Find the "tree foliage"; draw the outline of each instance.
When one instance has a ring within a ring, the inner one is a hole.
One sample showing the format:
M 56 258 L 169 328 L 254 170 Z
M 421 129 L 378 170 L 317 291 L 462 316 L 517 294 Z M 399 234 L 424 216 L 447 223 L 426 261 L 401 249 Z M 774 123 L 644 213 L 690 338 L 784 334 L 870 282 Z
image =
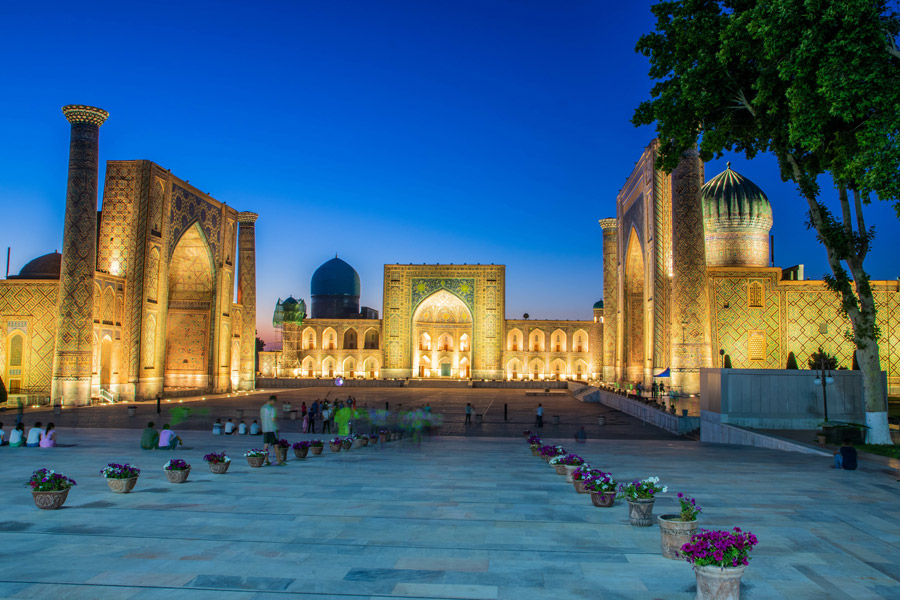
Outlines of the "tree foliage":
M 792 350 L 788 355 L 786 365 L 786 370 L 798 370 L 799 368 L 798 362 L 795 354 Z
M 808 361 L 808 367 L 812 370 L 817 370 L 822 368 L 824 362 L 824 368 L 831 370 L 838 370 L 838 362 L 836 357 L 827 353 L 820 346 L 816 352 L 812 353 Z

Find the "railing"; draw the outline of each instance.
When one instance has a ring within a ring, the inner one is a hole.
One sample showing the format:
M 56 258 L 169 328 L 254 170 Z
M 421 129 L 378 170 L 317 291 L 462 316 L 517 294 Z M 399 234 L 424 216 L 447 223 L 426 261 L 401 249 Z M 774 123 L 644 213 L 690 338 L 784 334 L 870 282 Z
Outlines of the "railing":
M 116 403 L 119 398 L 119 394 L 102 388 L 100 390 L 100 397 L 102 401 L 109 403 Z

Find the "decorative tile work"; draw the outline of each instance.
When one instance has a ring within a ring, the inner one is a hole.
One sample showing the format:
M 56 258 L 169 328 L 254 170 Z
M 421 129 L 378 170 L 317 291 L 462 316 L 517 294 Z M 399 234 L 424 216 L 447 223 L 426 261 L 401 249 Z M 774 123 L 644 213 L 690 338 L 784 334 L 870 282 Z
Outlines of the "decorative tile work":
M 652 366 L 668 366 L 670 362 L 670 324 L 671 320 L 669 286 L 672 266 L 671 187 L 671 177 L 655 167 L 654 161 L 653 213 L 654 219 L 653 245 L 655 256 L 653 275 L 653 361 Z
M 211 255 L 218 258 L 221 244 L 220 221 L 221 208 L 207 201 L 190 191 L 173 182 L 171 189 L 171 194 L 169 210 L 169 255 L 170 257 L 182 234 L 196 222 L 202 230 L 210 247 Z
M 422 300 L 441 290 L 446 290 L 459 297 L 470 310 L 474 310 L 475 280 L 471 278 L 455 278 L 439 277 L 437 278 L 412 278 L 410 282 L 411 288 L 411 306 L 415 309 Z
M 781 326 L 782 298 L 777 289 L 777 283 L 773 271 L 730 270 L 724 271 L 710 271 L 710 286 L 714 305 L 712 317 L 715 331 L 713 340 L 717 366 L 722 364 L 717 351 L 722 348 L 730 356 L 733 368 L 783 368 L 787 353 L 781 346 Z M 749 353 L 751 331 L 758 331 L 765 339 L 765 354 L 760 360 L 751 360 Z M 764 307 L 750 307 L 748 300 L 748 288 L 754 284 L 760 287 Z
M 258 216 L 254 213 L 248 212 L 242 212 L 237 215 L 239 226 L 238 238 L 239 252 L 238 277 L 239 295 L 238 302 L 243 308 L 243 323 L 241 333 L 240 389 L 250 390 L 255 388 L 255 370 L 256 283 L 255 238 L 255 222 Z
M 170 310 L 168 316 L 166 343 L 166 371 L 188 372 L 206 374 L 208 365 L 208 355 L 206 341 L 209 336 L 209 315 L 205 313 L 182 312 Z
M 25 335 L 25 341 L 22 365 L 18 374 L 21 378 L 23 388 L 46 394 L 50 391 L 54 352 L 57 305 L 59 285 L 58 281 L 27 281 L 5 280 L 0 282 L 0 372 L 6 381 L 9 374 L 4 372 L 9 366 L 6 352 L 8 336 L 15 331 Z
M 618 312 L 618 222 L 615 218 L 600 219 L 600 225 L 603 231 L 603 276 L 604 280 L 603 295 L 603 349 L 602 353 L 603 377 L 604 381 L 615 381 L 615 365 Z

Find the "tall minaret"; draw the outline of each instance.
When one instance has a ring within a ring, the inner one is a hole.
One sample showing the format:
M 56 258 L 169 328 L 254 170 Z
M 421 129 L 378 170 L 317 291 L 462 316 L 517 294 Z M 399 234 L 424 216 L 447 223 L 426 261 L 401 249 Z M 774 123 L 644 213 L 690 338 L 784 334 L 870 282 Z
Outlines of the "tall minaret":
M 599 220 L 603 233 L 603 268 L 604 284 L 603 297 L 604 301 L 603 320 L 603 336 L 602 359 L 603 363 L 602 380 L 606 382 L 612 382 L 616 380 L 616 372 L 615 368 L 616 352 L 618 284 L 618 220 L 613 217 Z
M 707 282 L 704 227 L 700 193 L 704 177 L 704 168 L 695 148 L 684 153 L 680 162 L 672 174 L 672 235 L 673 273 L 671 293 L 671 385 L 687 394 L 700 393 L 700 368 L 711 367 L 708 291 Z
M 71 131 L 65 215 L 57 315 L 56 341 L 51 388 L 52 402 L 68 405 L 83 405 L 91 403 L 94 274 L 96 266 L 99 129 L 109 115 L 107 111 L 90 106 L 68 105 L 61 109 L 71 125 Z
M 239 380 L 238 389 L 245 391 L 255 389 L 256 307 L 256 276 L 255 253 L 255 222 L 259 215 L 252 212 L 239 212 L 237 218 L 239 224 L 238 241 L 239 262 L 238 303 L 242 305 L 242 327 L 241 334 Z

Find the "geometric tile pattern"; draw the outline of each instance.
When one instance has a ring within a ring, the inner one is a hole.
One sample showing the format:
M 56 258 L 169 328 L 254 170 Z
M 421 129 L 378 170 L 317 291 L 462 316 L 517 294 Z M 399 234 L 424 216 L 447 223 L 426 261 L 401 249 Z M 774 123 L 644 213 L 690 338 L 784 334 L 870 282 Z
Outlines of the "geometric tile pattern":
M 671 187 L 671 176 L 659 169 L 653 169 L 654 183 L 653 199 L 654 203 L 653 211 L 655 226 L 653 239 L 655 255 L 653 296 L 653 330 L 654 336 L 653 365 L 670 365 L 670 329 L 671 323 L 669 286 L 670 282 L 669 274 L 672 268 Z
M 171 193 L 169 219 L 169 255 L 170 257 L 183 232 L 187 230 L 194 222 L 198 223 L 203 232 L 210 247 L 211 254 L 215 257 L 219 257 L 220 236 L 220 220 L 221 208 L 210 203 L 188 190 L 173 183 Z
M 237 214 L 238 228 L 238 246 L 239 250 L 238 267 L 238 279 L 239 297 L 238 302 L 242 307 L 241 351 L 239 377 L 239 390 L 251 390 L 255 388 L 255 379 L 256 299 L 255 222 L 258 217 L 257 213 L 247 212 L 241 212 Z
M 25 392 L 46 395 L 50 393 L 56 327 L 58 292 L 59 285 L 57 281 L 27 281 L 5 280 L 0 288 L 0 375 L 8 382 L 9 357 L 5 356 L 8 336 L 15 330 L 25 335 L 21 368 L 20 366 L 21 385 Z
M 733 368 L 756 368 L 783 369 L 786 362 L 787 353 L 781 346 L 781 315 L 783 298 L 775 289 L 775 274 L 771 271 L 762 273 L 743 270 L 718 271 L 710 269 L 710 294 L 713 299 L 713 320 L 714 324 L 713 347 L 717 365 L 721 365 L 720 349 L 729 355 Z M 762 358 L 758 360 L 751 360 L 749 354 L 750 330 L 761 332 L 765 340 Z M 748 301 L 748 288 L 752 285 L 762 287 L 763 307 L 751 307 Z
M 603 233 L 603 278 L 604 282 L 603 291 L 603 335 L 602 368 L 604 382 L 615 380 L 615 365 L 618 312 L 618 227 L 616 219 L 607 218 L 599 220 Z

